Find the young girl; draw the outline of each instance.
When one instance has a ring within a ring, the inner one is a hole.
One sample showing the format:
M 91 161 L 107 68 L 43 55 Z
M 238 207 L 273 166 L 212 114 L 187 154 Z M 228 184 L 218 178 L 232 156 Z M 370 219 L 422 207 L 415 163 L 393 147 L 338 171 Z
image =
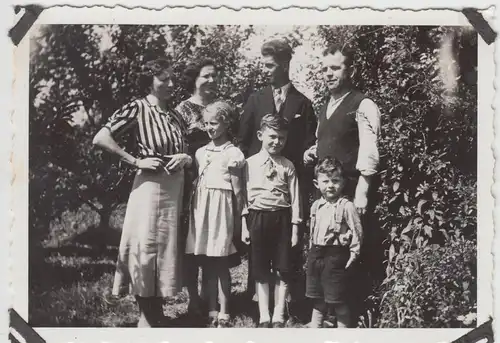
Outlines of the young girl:
M 229 327 L 228 303 L 230 292 L 229 256 L 237 252 L 233 242 L 233 236 L 240 232 L 241 222 L 241 215 L 244 205 L 244 195 L 241 175 L 245 160 L 243 153 L 229 141 L 231 124 L 234 111 L 232 107 L 226 103 L 219 101 L 207 106 L 203 112 L 203 116 L 206 130 L 211 142 L 196 151 L 195 158 L 198 170 L 198 181 L 193 194 L 191 204 L 192 212 L 186 246 L 188 257 L 202 258 L 202 267 L 207 274 L 208 280 L 208 297 L 209 323 L 211 327 Z M 197 288 L 197 263 L 191 263 L 189 275 L 195 280 L 187 281 Z M 190 306 L 196 307 L 200 302 L 199 297 L 190 299 Z M 220 304 L 220 311 L 217 311 L 218 299 Z M 197 294 L 196 291 L 189 294 Z
M 351 314 L 348 298 L 349 287 L 348 270 L 359 254 L 363 236 L 360 218 L 353 203 L 344 196 L 345 175 L 341 163 L 333 158 L 327 157 L 319 161 L 315 169 L 315 176 L 314 183 L 321 193 L 322 197 L 314 202 L 311 209 L 310 251 L 308 257 L 306 277 L 307 277 L 306 296 L 314 300 L 314 306 L 309 327 L 317 328 L 322 326 L 324 316 L 328 309 L 333 310 L 337 318 L 338 327 L 351 327 L 351 322 L 350 318 Z

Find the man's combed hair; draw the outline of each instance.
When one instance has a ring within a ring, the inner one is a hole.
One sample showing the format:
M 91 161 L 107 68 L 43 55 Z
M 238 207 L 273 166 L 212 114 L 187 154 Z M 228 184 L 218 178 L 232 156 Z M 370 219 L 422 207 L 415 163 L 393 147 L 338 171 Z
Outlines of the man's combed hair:
M 293 51 L 291 47 L 288 42 L 282 39 L 275 39 L 277 40 L 272 40 L 264 43 L 261 48 L 261 52 L 262 56 L 272 56 L 278 62 L 282 62 L 286 63 L 290 62 L 292 57 Z
M 288 131 L 288 122 L 286 119 L 279 115 L 273 114 L 267 114 L 261 119 L 260 126 L 260 130 L 262 131 L 267 128 L 269 128 L 273 129 L 277 131 Z
M 328 156 L 318 161 L 315 167 L 314 172 L 315 178 L 317 178 L 319 174 L 324 174 L 328 176 L 328 177 L 332 177 L 335 173 L 339 173 L 343 177 L 345 177 L 345 172 L 342 163 L 336 158 Z
M 342 45 L 340 44 L 335 43 L 330 45 L 323 51 L 323 56 L 332 55 L 333 55 L 337 52 L 338 52 L 342 53 L 345 57 L 345 59 L 344 63 L 346 67 L 351 67 L 355 56 L 354 49 L 348 44 L 344 44 Z

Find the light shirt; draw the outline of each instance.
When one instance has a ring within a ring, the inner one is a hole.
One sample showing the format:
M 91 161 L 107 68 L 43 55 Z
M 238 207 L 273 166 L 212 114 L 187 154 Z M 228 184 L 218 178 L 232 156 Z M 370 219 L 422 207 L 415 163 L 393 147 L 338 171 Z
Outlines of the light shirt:
M 328 102 L 326 114 L 326 118 L 329 119 L 336 109 L 337 109 L 340 104 L 351 92 L 348 92 L 341 97 L 337 99 L 335 99 L 332 97 L 331 96 Z
M 230 142 L 228 142 L 220 146 L 214 146 L 213 142 L 211 142 L 196 151 L 195 158 L 196 164 L 198 168 L 199 182 L 204 188 L 215 189 L 232 190 L 231 175 L 244 166 L 245 160 L 243 153 Z
M 291 86 L 290 82 L 285 85 L 279 88 L 272 88 L 273 90 L 273 96 L 277 112 L 279 112 L 281 107 L 285 101 L 289 90 Z
M 356 120 L 358 124 L 359 146 L 356 168 L 361 174 L 367 176 L 375 174 L 377 171 L 379 163 L 379 157 L 378 142 L 380 135 L 380 112 L 378 106 L 371 100 L 366 98 L 362 100 L 356 113 Z M 350 92 L 348 92 L 340 98 L 335 100 L 331 97 L 328 103 L 326 114 L 327 120 L 334 112 Z M 317 147 L 317 144 L 310 148 L 316 151 Z M 319 124 L 316 130 L 316 138 L 318 135 Z
M 262 149 L 260 152 L 248 158 L 246 165 L 246 178 L 248 209 L 264 211 L 274 211 L 289 208 L 291 209 L 291 217 L 293 225 L 302 223 L 302 216 L 300 202 L 299 184 L 294 165 L 289 160 L 282 156 L 270 156 L 266 150 Z M 247 210 L 243 210 L 243 215 L 248 214 Z
M 311 243 L 315 245 L 325 246 L 334 245 L 349 246 L 350 251 L 358 256 L 359 254 L 363 236 L 360 218 L 356 209 L 353 203 L 345 198 L 341 198 L 332 203 L 321 197 L 312 205 L 311 212 Z M 338 206 L 344 206 L 339 212 Z

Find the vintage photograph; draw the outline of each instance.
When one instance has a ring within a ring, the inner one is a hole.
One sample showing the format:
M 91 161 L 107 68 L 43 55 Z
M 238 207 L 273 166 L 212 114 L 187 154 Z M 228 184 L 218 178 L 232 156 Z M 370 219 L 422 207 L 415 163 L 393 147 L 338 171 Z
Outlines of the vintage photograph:
M 328 25 L 307 26 L 59 24 L 34 26 L 29 45 L 29 324 L 35 327 L 245 328 L 472 328 L 478 325 L 477 263 L 478 243 L 478 34 L 471 26 Z

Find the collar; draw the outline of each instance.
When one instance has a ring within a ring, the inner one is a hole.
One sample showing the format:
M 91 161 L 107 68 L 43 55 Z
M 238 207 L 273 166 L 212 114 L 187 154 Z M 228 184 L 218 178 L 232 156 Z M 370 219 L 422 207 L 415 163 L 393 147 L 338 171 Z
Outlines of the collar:
M 168 104 L 167 102 L 165 109 L 164 107 L 163 109 L 160 105 L 152 103 L 149 99 L 148 96 L 145 96 L 144 99 L 146 100 L 146 104 L 150 107 L 155 107 L 159 109 L 161 113 L 170 114 L 171 110 L 172 110 Z
M 258 158 L 259 165 L 261 165 L 261 166 L 267 163 L 267 162 L 270 158 L 273 162 L 276 162 L 276 157 L 271 156 L 265 149 L 261 149 L 256 155 L 257 160 Z
M 318 209 L 323 206 L 327 204 L 336 205 L 345 197 L 343 196 L 341 196 L 334 202 L 333 203 L 328 201 L 322 196 L 322 197 L 318 199 L 318 203 L 317 207 Z
M 349 91 L 341 97 L 337 99 L 334 99 L 331 95 L 330 97 L 328 105 L 331 106 L 335 105 L 335 104 L 339 103 L 348 96 L 351 92 L 352 91 Z
M 291 82 L 289 82 L 283 86 L 279 88 L 276 88 L 272 87 L 273 93 L 274 95 L 276 91 L 276 90 L 281 89 L 281 92 L 282 96 L 286 96 L 291 86 Z
M 212 141 L 208 143 L 206 147 L 206 150 L 211 151 L 218 152 L 222 151 L 226 148 L 231 144 L 232 144 L 231 141 L 227 141 L 227 142 L 219 146 L 215 146 Z

